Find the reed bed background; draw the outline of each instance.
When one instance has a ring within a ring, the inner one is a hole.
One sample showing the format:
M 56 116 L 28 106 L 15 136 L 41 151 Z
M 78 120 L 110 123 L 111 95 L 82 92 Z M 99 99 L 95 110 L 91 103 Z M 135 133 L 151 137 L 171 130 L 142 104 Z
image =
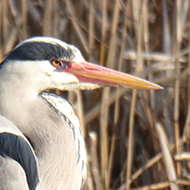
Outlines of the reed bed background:
M 154 91 L 133 90 L 118 88 L 105 88 L 92 91 L 56 92 L 68 99 L 72 104 L 80 120 L 88 151 L 88 176 L 85 186 L 85 190 L 124 189 L 128 190 L 169 189 L 190 189 L 190 148 L 189 144 L 190 136 L 190 10 L 190 0 L 184 0 L 71 0 L 0 0 L 0 61 L 5 57 L 18 42 L 33 36 L 53 36 L 78 47 L 86 60 L 95 63 L 136 75 L 154 82 L 164 87 L 164 90 Z

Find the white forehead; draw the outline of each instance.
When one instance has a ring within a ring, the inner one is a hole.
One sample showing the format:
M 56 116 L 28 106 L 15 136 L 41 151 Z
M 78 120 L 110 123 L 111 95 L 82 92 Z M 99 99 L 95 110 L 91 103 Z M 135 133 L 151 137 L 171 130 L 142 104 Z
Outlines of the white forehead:
M 85 61 L 81 53 L 78 49 L 78 48 L 73 45 L 69 44 L 66 43 L 58 39 L 50 37 L 33 37 L 28 39 L 27 39 L 19 43 L 14 49 L 15 49 L 21 46 L 26 43 L 31 42 L 37 42 L 41 43 L 39 42 L 47 43 L 55 45 L 57 45 L 57 44 L 61 46 L 65 49 L 67 50 L 70 49 L 72 50 L 74 56 L 73 61 L 76 62 L 81 62 Z
M 41 42 L 48 43 L 56 45 L 57 44 L 61 46 L 66 49 L 69 49 L 67 48 L 73 46 L 73 48 L 77 48 L 72 45 L 70 45 L 58 39 L 50 37 L 33 37 L 28 39 L 27 39 L 19 43 L 15 48 L 17 48 L 23 44 L 25 43 L 32 42 Z

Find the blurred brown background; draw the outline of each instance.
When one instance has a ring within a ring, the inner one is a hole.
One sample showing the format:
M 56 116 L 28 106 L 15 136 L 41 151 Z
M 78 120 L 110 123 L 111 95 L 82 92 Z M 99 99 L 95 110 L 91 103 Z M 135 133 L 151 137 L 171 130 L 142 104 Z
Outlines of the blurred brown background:
M 85 186 L 85 190 L 124 189 L 137 189 L 141 190 L 156 189 L 190 189 L 190 155 L 189 151 L 190 119 L 190 20 L 190 0 L 185 0 L 0 0 L 0 61 L 7 55 L 16 44 L 25 39 L 34 36 L 52 36 L 77 46 L 81 51 L 84 57 L 88 61 L 140 76 L 163 86 L 165 90 L 155 91 L 130 90 L 119 88 L 106 88 L 93 91 L 55 92 L 70 100 L 80 120 L 85 137 L 88 151 L 88 176 Z

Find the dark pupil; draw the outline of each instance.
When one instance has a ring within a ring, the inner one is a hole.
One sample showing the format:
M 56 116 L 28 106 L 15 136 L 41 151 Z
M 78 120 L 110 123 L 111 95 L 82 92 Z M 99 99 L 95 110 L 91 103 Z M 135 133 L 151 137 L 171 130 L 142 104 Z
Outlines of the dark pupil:
M 59 63 L 60 62 L 56 60 L 55 63 L 56 64 L 58 65 Z

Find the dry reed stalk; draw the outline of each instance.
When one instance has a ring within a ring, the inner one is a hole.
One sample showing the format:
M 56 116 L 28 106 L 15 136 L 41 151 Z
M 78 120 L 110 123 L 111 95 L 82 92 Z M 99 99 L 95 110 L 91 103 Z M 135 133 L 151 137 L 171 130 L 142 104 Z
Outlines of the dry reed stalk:
M 102 13 L 102 19 L 101 34 L 101 38 L 102 42 L 100 48 L 100 65 L 104 66 L 105 56 L 105 47 L 104 43 L 106 39 L 105 39 L 107 31 L 106 29 L 108 28 L 106 27 L 107 21 L 107 0 L 103 0 Z M 106 161 L 104 157 L 104 153 L 104 149 L 106 149 L 107 150 L 107 144 L 104 144 L 103 139 L 106 134 L 106 129 L 102 129 L 101 118 L 100 119 L 100 127 L 101 125 L 100 132 L 101 130 L 100 139 L 101 139 L 100 144 L 102 148 L 101 148 L 100 152 L 101 151 L 100 161 L 101 165 L 101 178 L 103 182 L 105 179 L 105 171 L 104 171 L 106 167 Z M 91 113 L 93 114 L 91 114 L 94 118 L 95 113 L 100 113 L 103 108 L 102 108 L 100 104 L 98 108 L 97 106 Z M 89 114 L 86 118 L 91 118 Z M 102 147 L 102 144 L 104 146 L 106 146 L 106 147 Z M 107 154 L 108 154 L 108 150 L 107 152 L 105 152 Z M 96 109 L 96 112 L 93 112 L 95 111 Z M 88 113 L 90 113 L 89 111 Z M 103 118 L 102 119 L 103 121 Z M 85 120 L 86 122 L 86 119 Z
M 163 42 L 162 48 L 164 53 L 170 55 L 172 55 L 172 41 L 171 30 L 169 22 L 169 17 L 168 10 L 169 8 L 166 0 L 163 0 L 163 9 L 162 11 L 164 16 L 163 23 L 163 28 L 162 32 L 163 34 L 163 38 L 162 42 Z M 167 131 L 169 135 L 168 136 L 169 142 L 172 142 L 174 138 L 173 132 L 172 119 L 170 115 L 170 109 L 168 105 L 169 105 L 169 101 L 172 97 L 171 93 L 173 92 L 173 89 L 167 89 L 167 87 L 164 91 L 165 97 L 167 98 L 163 99 L 163 106 L 164 118 L 164 122 L 166 127 L 166 131 Z M 175 68 L 175 58 L 174 60 L 173 69 L 169 70 L 166 71 L 166 75 L 168 79 L 169 78 L 172 76 L 173 76 L 173 71 Z M 163 72 L 162 73 L 163 75 Z
M 77 106 L 77 110 L 76 113 L 77 111 L 77 116 L 78 116 L 82 132 L 83 132 L 84 138 L 86 137 L 86 129 L 84 123 L 84 116 L 83 105 L 82 92 L 79 90 L 76 91 L 77 99 L 77 104 L 76 108 Z
M 171 62 L 175 62 L 175 58 L 171 55 L 166 53 L 161 53 L 155 52 L 157 53 L 151 52 L 148 51 L 148 47 L 146 47 L 146 52 L 142 52 L 142 59 L 146 61 L 153 62 L 161 62 L 163 63 L 164 61 Z M 123 55 L 123 58 L 129 60 L 137 60 L 137 55 L 135 50 L 126 50 Z M 179 62 L 184 63 L 188 62 L 187 61 L 186 57 L 179 57 Z M 149 42 L 145 42 L 146 45 Z M 148 31 L 143 32 L 145 33 Z M 147 28 L 146 30 L 148 30 Z M 169 60 L 171 61 L 168 61 Z
M 190 137 L 190 103 L 189 101 L 188 107 L 187 111 L 188 110 L 185 124 L 184 128 L 184 132 L 183 133 L 182 138 L 185 139 Z M 187 142 L 188 144 L 190 143 L 188 142 Z M 189 149 L 189 147 L 186 148 Z
M 174 157 L 175 161 L 185 161 L 183 160 L 189 161 L 190 159 L 190 153 L 188 152 L 183 152 L 179 154 L 176 154 Z
M 109 158 L 108 151 L 108 120 L 109 110 L 110 88 L 104 88 L 102 92 L 101 108 L 100 113 L 101 113 L 100 118 L 101 144 L 101 165 L 102 181 L 103 179 L 105 185 L 105 189 L 109 190 L 107 189 L 109 188 L 108 171 L 108 156 Z M 113 16 L 112 21 L 111 36 L 109 44 L 108 55 L 106 66 L 110 68 L 113 68 L 116 54 L 116 42 L 118 18 L 119 14 L 120 6 L 120 2 L 117 0 L 115 0 L 115 3 Z
M 73 106 L 75 111 L 76 110 L 77 110 L 75 103 L 76 93 L 75 92 L 77 91 L 72 92 L 74 91 L 70 91 L 69 93 L 68 91 L 68 100 Z
M 117 136 L 117 130 L 119 119 L 120 110 L 119 109 L 120 104 L 119 99 L 119 94 L 120 88 L 117 88 L 116 91 L 115 103 L 114 116 L 114 124 L 113 128 L 112 137 L 111 145 L 108 166 L 108 189 L 110 188 L 110 184 L 113 170 L 113 165 L 115 149 L 115 145 Z M 118 66 L 118 70 L 120 71 L 122 70 L 123 56 L 124 51 L 126 47 L 126 43 L 125 38 L 126 34 L 127 18 L 127 12 L 124 12 L 123 30 L 122 33 L 122 40 L 120 52 Z M 126 6 L 127 8 L 127 4 L 126 2 Z
M 187 107 L 187 115 L 184 129 L 183 136 L 181 137 L 186 138 L 190 137 L 190 76 L 189 74 L 185 75 L 187 76 L 187 100 L 186 98 L 187 104 L 186 103 Z M 187 68 L 189 69 L 190 72 L 190 53 L 189 51 L 188 58 L 188 64 Z M 188 142 L 187 141 L 186 151 L 190 151 L 190 143 Z M 188 46 L 190 50 L 190 31 L 189 29 L 188 36 L 188 41 L 189 39 Z M 190 5 L 188 10 L 190 11 Z M 189 20 L 190 18 L 190 13 L 189 15 Z
M 51 32 L 52 21 L 51 18 L 52 18 L 51 13 L 51 8 L 52 2 L 51 0 L 47 0 L 45 1 L 44 2 L 44 11 L 43 26 L 43 36 L 51 36 L 52 33 Z
M 22 29 L 23 39 L 27 39 L 27 0 L 22 0 Z
M 131 188 L 131 190 L 157 190 L 161 189 L 161 190 L 169 187 L 170 186 L 169 182 L 160 182 L 162 183 L 148 185 L 143 187 L 137 188 Z
M 85 183 L 84 190 L 94 190 L 95 188 L 94 187 L 93 178 L 91 170 L 89 170 L 87 176 L 86 182 Z M 92 168 L 90 166 L 90 162 L 88 159 L 87 167 L 90 168 Z
M 2 0 L 2 21 L 3 19 L 2 26 L 2 37 L 3 41 L 1 42 L 3 42 L 1 46 L 2 46 L 3 55 L 4 55 L 8 52 L 6 52 L 6 47 L 5 45 L 7 41 L 8 35 L 8 28 L 7 13 L 7 2 L 6 0 Z
M 179 189 L 175 183 L 175 182 L 177 178 L 177 177 L 174 164 L 173 159 L 169 150 L 168 141 L 167 143 L 167 138 L 163 129 L 163 126 L 159 123 L 157 123 L 155 129 L 156 127 L 156 129 L 158 136 L 161 148 L 163 155 L 163 159 L 164 161 L 167 174 L 170 185 L 170 187 L 172 190 L 176 190 Z
M 89 134 L 91 147 L 90 151 L 91 159 L 92 171 L 94 179 L 95 186 L 97 190 L 102 190 L 101 180 L 100 176 L 99 167 L 98 159 L 97 148 L 98 144 L 97 139 L 97 134 L 94 132 L 90 132 Z
M 2 9 L 3 5 L 2 3 L 4 2 L 0 1 L 0 43 L 2 46 L 3 42 L 1 38 L 2 34 L 2 24 L 3 26 L 2 22 L 3 20 L 2 19 L 2 15 L 3 7 Z M 3 49 L 0 45 L 0 63 L 3 58 Z
M 176 184 L 180 185 L 187 186 L 187 189 L 190 185 L 190 181 L 188 180 L 181 179 L 177 179 L 176 182 Z
M 135 108 L 136 102 L 137 90 L 135 90 L 137 89 L 133 90 L 132 97 L 130 113 L 129 126 L 129 135 L 128 137 L 129 141 L 127 153 L 127 160 L 126 177 L 126 190 L 129 190 L 130 189 L 131 181 L 130 179 L 131 177 L 132 164 L 133 154 L 134 136 L 133 127 L 134 129 L 134 122 Z
M 151 92 L 145 91 L 143 91 L 143 99 L 146 101 L 142 101 L 141 99 L 141 104 L 144 109 L 144 112 L 149 123 L 149 127 L 150 135 L 153 137 L 151 138 L 153 141 L 153 145 L 156 151 L 157 150 L 158 152 L 158 144 L 154 137 L 155 137 L 153 129 L 153 123 L 155 123 L 155 114 L 154 116 L 155 110 L 155 91 L 153 90 L 149 91 Z M 144 5 L 144 9 L 143 28 L 143 38 L 144 42 L 143 42 L 146 54 L 149 54 L 149 31 L 148 20 L 149 16 L 148 7 L 148 0 L 146 0 Z M 149 75 L 148 73 L 148 78 L 151 82 L 153 79 L 153 74 L 151 73 Z M 151 63 L 149 59 L 146 59 L 147 63 L 147 65 L 151 65 Z M 150 105 L 151 107 L 148 106 L 148 99 L 150 93 Z M 142 52 L 142 56 L 143 58 L 143 54 Z
M 131 188 L 131 190 L 156 190 L 163 189 L 169 187 L 170 183 L 169 185 L 169 182 L 161 182 L 161 183 L 149 185 L 143 187 L 137 188 Z M 190 186 L 190 182 L 188 180 L 178 179 L 177 178 L 176 183 L 177 185 Z
M 92 62 L 92 58 L 93 54 L 92 56 L 94 44 L 94 4 L 93 0 L 90 0 L 90 8 L 89 12 L 90 10 L 89 17 L 89 56 L 88 60 L 91 62 Z
M 58 0 L 54 0 L 53 3 L 53 11 L 54 9 L 53 14 L 53 25 L 52 32 L 54 37 L 57 38 L 59 37 L 58 22 L 59 18 L 58 9 L 59 3 L 58 5 Z
M 100 53 L 100 65 L 102 65 L 103 66 L 105 62 L 105 44 L 104 44 L 106 40 L 107 26 L 107 0 L 103 0 L 102 3 L 103 1 L 102 6 L 102 23 L 101 28 L 102 26 L 101 33 L 101 38 Z
M 163 46 L 163 52 L 166 54 L 171 54 L 171 40 L 169 20 L 168 15 L 168 11 L 167 2 L 166 0 L 162 0 L 163 6 L 163 17 L 164 15 L 163 24 L 163 43 L 162 48 Z
M 101 164 L 101 174 L 102 180 L 106 187 L 108 184 L 107 185 L 108 180 L 108 172 L 107 174 L 108 168 L 108 133 L 107 135 L 108 131 L 108 116 L 109 112 L 108 107 L 109 106 L 108 102 L 109 98 L 109 94 L 110 88 L 108 87 L 109 88 L 105 88 L 102 93 L 102 98 L 100 108 L 100 146 Z
M 190 102 L 190 75 L 187 75 L 187 102 Z M 190 70 L 190 52 L 189 50 L 188 59 L 188 67 Z M 189 38 L 188 41 L 188 47 L 190 50 L 190 29 L 188 33 L 189 34 L 188 37 Z M 189 12 L 190 10 L 190 5 L 189 7 Z M 190 13 L 189 15 L 189 20 L 190 18 Z
M 180 138 L 179 135 L 179 102 L 180 84 L 180 77 L 179 79 L 180 74 L 180 70 L 179 63 L 178 59 L 176 59 L 176 68 L 175 70 L 177 77 L 175 80 L 174 97 L 174 133 L 175 137 L 176 153 L 179 153 L 180 151 L 180 146 L 178 146 L 179 138 Z M 177 55 L 180 51 L 181 42 L 182 38 L 182 31 L 181 27 L 182 27 L 180 18 L 181 14 L 181 1 L 177 0 L 176 1 L 176 9 L 177 14 L 176 19 L 176 53 Z M 180 167 L 180 163 L 177 162 L 176 164 L 177 170 L 177 175 L 179 176 L 181 172 L 179 171 L 181 171 Z
M 130 109 L 129 128 L 129 135 L 128 137 L 129 141 L 127 155 L 127 159 L 126 178 L 126 190 L 129 190 L 131 185 L 131 180 L 130 182 L 132 166 L 133 162 L 133 154 L 134 136 L 134 125 L 135 111 L 137 96 L 137 91 L 135 88 L 132 93 L 131 107 Z M 144 13 L 145 9 L 144 9 L 146 1 L 144 0 L 139 5 L 139 6 L 141 5 L 142 6 L 141 11 L 141 17 L 136 17 L 139 19 L 138 22 L 138 27 L 136 27 L 137 43 L 137 59 L 135 73 L 137 73 L 143 69 L 143 64 L 141 52 L 142 52 L 142 37 L 143 23 Z M 132 6 L 133 4 L 133 12 L 135 12 L 138 2 L 137 1 L 133 1 Z

